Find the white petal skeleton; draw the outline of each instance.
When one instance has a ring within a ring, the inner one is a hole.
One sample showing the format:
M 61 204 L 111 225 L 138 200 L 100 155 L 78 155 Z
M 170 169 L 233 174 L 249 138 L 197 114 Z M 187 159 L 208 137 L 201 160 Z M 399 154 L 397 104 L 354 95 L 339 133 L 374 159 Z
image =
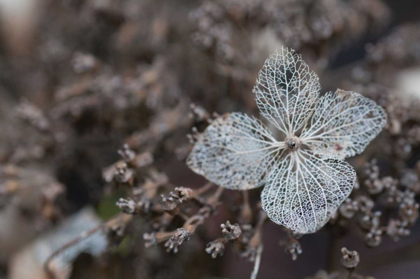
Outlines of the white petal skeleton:
M 383 128 L 387 119 L 385 111 L 373 101 L 357 93 L 340 90 L 320 96 L 320 85 L 317 76 L 294 50 L 284 48 L 267 58 L 260 72 L 253 91 L 256 97 L 256 102 L 261 114 L 279 130 L 281 135 L 278 139 L 258 120 L 241 113 L 231 113 L 215 119 L 198 138 L 186 162 L 192 170 L 218 185 L 227 189 L 244 190 L 265 186 L 261 194 L 262 206 L 270 219 L 297 234 L 313 233 L 322 228 L 345 199 L 351 194 L 356 178 L 355 170 L 344 159 L 361 153 Z

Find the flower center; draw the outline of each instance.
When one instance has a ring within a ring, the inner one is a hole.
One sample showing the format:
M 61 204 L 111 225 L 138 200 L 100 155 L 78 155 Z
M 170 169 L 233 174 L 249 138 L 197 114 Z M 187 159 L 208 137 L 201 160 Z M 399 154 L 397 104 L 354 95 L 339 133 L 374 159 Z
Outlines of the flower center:
M 301 141 L 296 137 L 289 137 L 285 139 L 285 144 L 289 149 L 294 151 L 298 149 L 301 145 Z

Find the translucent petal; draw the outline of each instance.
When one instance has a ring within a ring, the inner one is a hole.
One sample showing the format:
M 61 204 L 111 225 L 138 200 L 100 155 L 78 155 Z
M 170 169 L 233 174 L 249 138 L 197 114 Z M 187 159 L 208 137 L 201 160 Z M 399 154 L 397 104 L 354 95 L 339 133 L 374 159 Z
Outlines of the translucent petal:
M 356 179 L 356 173 L 350 165 L 343 161 L 332 159 L 323 160 L 316 157 L 308 150 L 300 150 L 290 153 L 268 176 L 266 185 L 261 194 L 262 206 L 271 220 L 276 223 L 284 226 L 297 234 L 303 234 L 314 233 L 325 225 L 344 200 L 348 197 L 352 190 Z
M 320 98 L 315 111 L 309 123 L 310 128 L 303 131 L 301 137 L 302 141 L 308 145 L 317 153 L 327 157 L 338 158 L 342 159 L 353 156 L 362 152 L 369 143 L 372 140 L 378 135 L 386 123 L 387 116 L 383 108 L 378 105 L 373 101 L 357 93 L 339 90 L 336 92 L 330 92 Z
M 311 115 L 314 109 L 315 102 L 319 95 L 320 87 L 317 75 L 313 72 L 310 72 L 308 65 L 303 61 L 301 56 L 286 48 L 282 48 L 280 51 L 273 54 L 267 59 L 259 73 L 253 92 L 255 93 L 257 105 L 260 110 L 262 115 L 275 125 L 279 129 L 289 136 L 302 128 L 305 123 Z
M 210 181 L 223 187 L 229 189 L 244 190 L 258 187 L 264 184 L 266 174 L 277 159 L 278 155 L 283 151 L 284 144 L 276 142 L 268 130 L 263 126 L 261 122 L 244 114 L 238 113 L 230 113 L 213 121 L 200 137 L 194 146 L 192 151 L 187 160 L 188 166 L 195 172 L 205 177 Z

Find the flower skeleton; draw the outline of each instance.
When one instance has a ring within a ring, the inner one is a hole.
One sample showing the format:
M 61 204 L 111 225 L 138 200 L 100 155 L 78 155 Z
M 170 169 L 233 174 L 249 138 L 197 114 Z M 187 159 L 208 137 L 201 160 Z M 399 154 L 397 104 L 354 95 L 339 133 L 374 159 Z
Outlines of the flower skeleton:
M 296 234 L 306 234 L 315 232 L 324 226 L 343 201 L 349 196 L 355 184 L 356 174 L 354 170 L 344 159 L 361 153 L 383 128 L 387 119 L 385 111 L 373 101 L 357 93 L 339 90 L 320 96 L 320 84 L 317 76 L 294 50 L 283 48 L 267 59 L 259 73 L 254 89 L 257 105 L 262 115 L 277 128 L 279 136 L 272 134 L 259 120 L 241 113 L 230 113 L 215 119 L 198 138 L 186 162 L 192 170 L 225 189 L 246 190 L 266 185 L 261 194 L 262 206 L 271 220 L 286 227 Z

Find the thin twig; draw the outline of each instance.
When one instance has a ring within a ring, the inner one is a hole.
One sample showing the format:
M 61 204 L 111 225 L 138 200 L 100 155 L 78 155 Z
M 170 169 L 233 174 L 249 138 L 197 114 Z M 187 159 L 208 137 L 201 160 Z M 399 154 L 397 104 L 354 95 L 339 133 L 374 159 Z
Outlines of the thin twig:
M 212 188 L 214 184 L 210 182 L 208 183 L 207 183 L 203 186 L 197 189 L 196 192 L 197 195 L 201 195 L 206 192 Z
M 257 254 L 255 260 L 253 271 L 250 278 L 252 279 L 256 279 L 258 274 L 261 260 L 261 257 L 263 249 L 263 245 L 262 244 L 258 247 Z
M 218 187 L 216 191 L 212 196 L 208 198 L 207 203 L 212 206 L 214 207 L 219 200 L 224 190 L 224 188 L 220 187 Z

